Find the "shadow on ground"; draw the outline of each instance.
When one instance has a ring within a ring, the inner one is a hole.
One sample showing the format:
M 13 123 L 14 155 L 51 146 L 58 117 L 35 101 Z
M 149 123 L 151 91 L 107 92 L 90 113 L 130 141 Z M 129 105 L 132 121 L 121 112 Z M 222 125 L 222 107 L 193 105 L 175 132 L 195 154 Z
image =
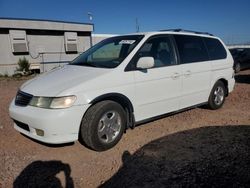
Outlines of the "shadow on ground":
M 228 126 L 218 127 L 216 126 L 206 127 L 180 132 L 158 139 L 144 146 L 132 155 L 125 151 L 122 157 L 123 165 L 113 177 L 99 187 L 249 187 L 250 183 L 250 126 L 243 125 L 241 126 Z
M 238 83 L 243 83 L 250 84 L 250 75 L 246 75 L 238 74 L 240 75 L 235 75 L 235 81 Z
M 13 188 L 22 188 L 27 187 L 31 188 L 40 187 L 48 188 L 52 187 L 57 188 L 63 187 L 70 188 L 74 187 L 73 181 L 70 175 L 71 173 L 71 169 L 69 165 L 65 164 L 60 161 L 36 161 L 34 162 L 33 162 L 25 168 L 15 180 L 13 184 Z M 63 177 L 58 177 L 58 175 L 60 176 L 61 175 Z

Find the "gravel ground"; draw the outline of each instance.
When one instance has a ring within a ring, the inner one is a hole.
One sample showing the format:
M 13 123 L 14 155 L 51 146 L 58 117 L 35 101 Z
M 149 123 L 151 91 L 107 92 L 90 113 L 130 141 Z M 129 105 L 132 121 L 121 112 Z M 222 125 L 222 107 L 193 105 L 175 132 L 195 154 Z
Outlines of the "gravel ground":
M 134 130 L 128 130 L 116 147 L 104 152 L 95 152 L 86 148 L 79 143 L 56 146 L 49 146 L 38 143 L 20 134 L 14 130 L 12 122 L 8 115 L 8 105 L 15 95 L 18 88 L 25 80 L 0 79 L 0 187 L 88 187 L 142 187 L 164 187 L 168 186 L 179 187 L 185 186 L 190 187 L 250 187 L 250 181 L 250 96 L 250 70 L 239 72 L 236 77 L 237 83 L 234 91 L 230 94 L 222 108 L 216 111 L 212 111 L 205 108 L 197 108 L 136 127 Z

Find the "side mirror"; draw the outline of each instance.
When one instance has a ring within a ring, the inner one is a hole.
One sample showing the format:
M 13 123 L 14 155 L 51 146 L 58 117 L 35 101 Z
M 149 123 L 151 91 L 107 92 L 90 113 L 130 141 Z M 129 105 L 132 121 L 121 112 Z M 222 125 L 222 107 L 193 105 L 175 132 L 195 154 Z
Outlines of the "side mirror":
M 141 57 L 138 61 L 136 67 L 139 69 L 148 69 L 154 67 L 154 58 L 152 57 Z

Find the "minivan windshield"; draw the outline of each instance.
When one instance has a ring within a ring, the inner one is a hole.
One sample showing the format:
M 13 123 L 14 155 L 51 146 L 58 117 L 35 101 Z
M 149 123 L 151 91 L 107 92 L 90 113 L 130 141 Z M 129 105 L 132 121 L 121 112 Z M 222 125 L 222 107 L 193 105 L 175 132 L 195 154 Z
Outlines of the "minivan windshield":
M 102 68 L 114 68 L 118 66 L 129 54 L 141 40 L 143 37 L 143 35 L 129 35 L 125 36 L 119 36 L 106 39 L 99 43 L 80 55 L 70 63 L 70 65 L 85 66 L 95 67 Z

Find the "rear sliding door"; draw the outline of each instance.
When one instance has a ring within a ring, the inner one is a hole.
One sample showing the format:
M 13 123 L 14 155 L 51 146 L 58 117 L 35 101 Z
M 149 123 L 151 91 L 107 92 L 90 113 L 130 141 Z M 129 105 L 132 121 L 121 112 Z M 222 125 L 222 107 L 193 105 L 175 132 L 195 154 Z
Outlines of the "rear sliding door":
M 179 54 L 179 60 L 181 69 L 182 85 L 180 101 L 180 109 L 188 107 L 208 101 L 210 91 L 211 69 L 211 64 L 206 46 L 202 37 L 189 35 L 174 35 L 175 40 Z

